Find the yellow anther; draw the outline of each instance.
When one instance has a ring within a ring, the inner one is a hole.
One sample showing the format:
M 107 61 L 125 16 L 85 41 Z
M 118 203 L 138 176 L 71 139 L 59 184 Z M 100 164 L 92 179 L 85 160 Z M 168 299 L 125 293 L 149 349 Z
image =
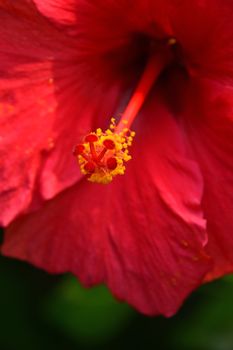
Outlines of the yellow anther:
M 77 158 L 82 173 L 88 176 L 88 181 L 104 184 L 109 184 L 116 175 L 123 175 L 125 172 L 125 162 L 129 161 L 131 158 L 128 153 L 128 148 L 132 143 L 135 132 L 131 132 L 128 128 L 124 128 L 120 133 L 114 132 L 115 126 L 115 119 L 111 117 L 111 123 L 108 129 L 104 132 L 99 128 L 85 137 L 83 144 L 77 145 L 74 151 L 74 154 Z

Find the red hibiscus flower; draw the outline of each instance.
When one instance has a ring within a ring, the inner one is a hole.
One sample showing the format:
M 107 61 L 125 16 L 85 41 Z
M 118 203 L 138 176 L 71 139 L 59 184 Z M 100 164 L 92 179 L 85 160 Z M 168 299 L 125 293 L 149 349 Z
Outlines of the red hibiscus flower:
M 7 226 L 2 251 L 5 255 L 25 260 L 52 273 L 73 272 L 86 287 L 105 282 L 116 297 L 129 303 L 145 314 L 157 314 L 172 315 L 191 291 L 203 282 L 233 271 L 233 221 L 232 217 L 233 197 L 233 28 L 232 24 L 233 8 L 232 0 L 147 0 L 92 0 L 1 0 L 0 5 L 0 121 L 1 125 L 0 148 L 0 214 L 2 225 Z M 103 132 L 109 125 L 112 115 L 117 121 L 122 112 L 122 117 L 116 127 Z M 75 152 L 84 175 L 79 171 L 71 151 L 76 144 Z M 128 134 L 128 128 L 137 132 L 132 143 L 133 134 Z M 88 181 L 93 181 L 110 183 L 104 185 Z M 129 123 L 125 129 L 123 118 Z

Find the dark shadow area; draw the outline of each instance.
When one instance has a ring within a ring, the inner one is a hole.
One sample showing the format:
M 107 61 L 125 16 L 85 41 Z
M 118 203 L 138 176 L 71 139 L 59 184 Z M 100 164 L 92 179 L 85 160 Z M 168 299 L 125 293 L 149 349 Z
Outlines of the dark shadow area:
M 188 299 L 177 315 L 169 319 L 162 317 L 147 317 L 139 314 L 128 306 L 122 303 L 117 302 L 104 287 L 98 287 L 88 290 L 82 288 L 72 276 L 54 276 L 46 273 L 22 262 L 0 257 L 0 307 L 1 311 L 0 324 L 1 329 L 0 340 L 0 349 L 4 350 L 33 349 L 54 349 L 58 350 L 89 349 L 125 349 L 134 348 L 138 349 L 205 350 L 233 350 L 233 307 L 232 303 L 233 281 L 231 277 L 203 286 Z

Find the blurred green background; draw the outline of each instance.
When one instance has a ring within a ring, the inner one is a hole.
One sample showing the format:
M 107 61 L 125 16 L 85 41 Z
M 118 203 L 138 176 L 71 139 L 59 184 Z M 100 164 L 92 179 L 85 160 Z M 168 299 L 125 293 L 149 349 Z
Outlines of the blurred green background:
M 62 350 L 85 349 L 104 349 L 108 350 L 133 348 L 137 349 L 206 350 L 233 350 L 233 277 L 228 276 L 220 280 L 201 287 L 187 300 L 178 314 L 169 319 L 158 317 L 151 318 L 141 315 L 127 305 L 116 301 L 105 287 L 101 286 L 88 290 L 81 287 L 75 278 L 69 275 L 61 276 L 53 276 L 22 262 L 6 258 L 0 256 L 0 350 L 28 349 L 32 350 L 51 349 Z

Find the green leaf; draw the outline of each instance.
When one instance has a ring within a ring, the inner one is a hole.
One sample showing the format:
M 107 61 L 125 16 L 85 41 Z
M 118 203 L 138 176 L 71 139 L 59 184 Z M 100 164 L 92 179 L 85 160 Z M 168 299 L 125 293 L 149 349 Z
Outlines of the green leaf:
M 115 336 L 125 328 L 134 314 L 133 310 L 127 305 L 116 301 L 104 286 L 99 286 L 94 288 L 86 289 L 79 284 L 75 278 L 68 276 L 64 278 L 64 281 L 51 294 L 47 301 L 45 310 L 47 319 L 72 338 L 79 343 L 88 344 L 99 344 L 108 341 Z
M 200 302 L 196 303 L 196 309 L 185 316 L 185 318 L 179 320 L 179 324 L 173 330 L 173 334 L 171 336 L 178 349 L 184 349 L 195 350 L 199 349 L 208 350 L 233 350 L 233 276 L 228 276 L 223 279 L 216 281 L 201 287 L 195 295 L 200 297 Z

